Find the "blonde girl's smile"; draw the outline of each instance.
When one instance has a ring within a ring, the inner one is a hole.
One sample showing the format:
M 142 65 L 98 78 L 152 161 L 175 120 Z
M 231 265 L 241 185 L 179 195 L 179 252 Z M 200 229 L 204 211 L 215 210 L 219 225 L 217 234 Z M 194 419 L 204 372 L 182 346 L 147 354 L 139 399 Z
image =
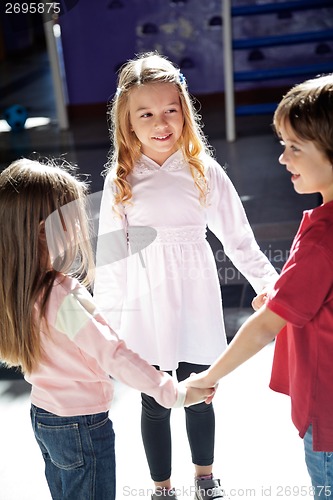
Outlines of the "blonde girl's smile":
M 153 136 L 153 139 L 160 141 L 165 141 L 169 139 L 170 137 L 171 139 L 172 134 L 167 134 L 169 135 L 161 136 Z
M 157 83 L 145 84 L 132 89 L 129 95 L 129 114 L 131 131 L 134 133 L 141 144 L 141 152 L 150 158 L 160 165 L 179 148 L 179 141 L 183 130 L 184 118 L 178 90 L 176 85 L 171 83 Z

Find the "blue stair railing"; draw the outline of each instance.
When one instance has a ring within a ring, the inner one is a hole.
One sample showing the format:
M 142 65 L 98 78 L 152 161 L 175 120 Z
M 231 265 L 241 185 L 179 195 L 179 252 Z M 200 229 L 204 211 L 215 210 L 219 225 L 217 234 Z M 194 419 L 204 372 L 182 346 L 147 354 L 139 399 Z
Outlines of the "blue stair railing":
M 233 56 L 234 51 L 238 50 L 259 49 L 267 47 L 275 47 L 293 45 L 305 43 L 320 43 L 333 40 L 333 29 L 326 29 L 319 31 L 309 31 L 298 33 L 288 33 L 276 35 L 243 39 L 233 39 L 232 19 L 237 16 L 244 16 L 286 13 L 311 9 L 332 8 L 333 16 L 333 0 L 297 0 L 281 2 L 271 2 L 263 4 L 255 4 L 231 7 L 231 0 L 222 0 L 224 67 L 225 99 L 226 125 L 226 139 L 230 142 L 236 140 L 236 125 L 235 116 L 253 115 L 267 113 L 273 113 L 277 104 L 273 102 L 235 106 L 235 92 L 234 88 L 236 82 L 244 82 L 274 80 L 292 77 L 313 77 L 319 74 L 333 72 L 333 56 L 329 61 L 303 65 L 278 68 L 267 68 L 259 70 L 243 71 L 234 71 Z

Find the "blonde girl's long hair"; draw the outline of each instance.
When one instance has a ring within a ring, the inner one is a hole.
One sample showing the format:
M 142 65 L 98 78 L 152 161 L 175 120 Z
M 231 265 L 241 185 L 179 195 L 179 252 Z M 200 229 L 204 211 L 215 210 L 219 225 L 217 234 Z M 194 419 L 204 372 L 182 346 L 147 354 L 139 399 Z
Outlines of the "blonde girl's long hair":
M 131 200 L 132 194 L 131 187 L 127 180 L 127 178 L 141 154 L 140 143 L 133 132 L 131 132 L 128 101 L 128 97 L 132 89 L 144 84 L 159 83 L 173 83 L 178 90 L 184 119 L 184 123 L 182 135 L 179 141 L 179 146 L 182 150 L 184 158 L 190 166 L 195 185 L 198 189 L 200 201 L 204 204 L 208 190 L 202 153 L 210 154 L 210 150 L 201 128 L 200 117 L 195 109 L 187 88 L 185 78 L 180 72 L 167 58 L 156 53 L 149 52 L 141 55 L 134 59 L 128 61 L 120 70 L 118 81 L 118 89 L 108 110 L 109 126 L 112 145 L 111 153 L 107 167 L 107 172 L 114 168 L 114 179 L 117 193 L 115 198 L 116 204 L 127 203 Z
M 93 255 L 90 243 L 89 227 L 85 204 L 88 184 L 78 179 L 62 166 L 56 166 L 50 161 L 46 164 L 26 159 L 22 159 L 14 162 L 0 174 L 0 359 L 9 366 L 20 366 L 23 372 L 31 373 L 38 365 L 44 355 L 40 338 L 40 324 L 46 313 L 47 303 L 55 278 L 59 273 L 75 275 L 88 285 L 92 279 L 90 273 L 93 268 Z M 52 252 L 57 254 L 56 269 L 50 265 L 48 246 L 46 242 L 44 229 L 47 218 L 72 202 L 76 204 L 75 217 L 66 218 L 66 230 L 70 235 L 71 243 L 65 247 L 63 237 L 58 237 L 58 243 L 63 245 L 57 251 L 54 247 Z

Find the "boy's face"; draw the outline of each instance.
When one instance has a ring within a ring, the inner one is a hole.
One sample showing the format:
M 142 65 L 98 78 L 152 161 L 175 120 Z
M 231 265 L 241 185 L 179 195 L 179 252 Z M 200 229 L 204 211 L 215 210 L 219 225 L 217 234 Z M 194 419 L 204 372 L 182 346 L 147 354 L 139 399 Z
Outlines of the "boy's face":
M 297 137 L 294 132 L 288 121 L 279 126 L 279 131 L 284 151 L 279 158 L 279 162 L 287 167 L 285 168 L 292 174 L 291 178 L 295 191 L 300 194 L 321 193 L 324 204 L 333 200 L 333 167 L 330 161 L 326 156 L 316 145 L 313 141 L 306 141 Z

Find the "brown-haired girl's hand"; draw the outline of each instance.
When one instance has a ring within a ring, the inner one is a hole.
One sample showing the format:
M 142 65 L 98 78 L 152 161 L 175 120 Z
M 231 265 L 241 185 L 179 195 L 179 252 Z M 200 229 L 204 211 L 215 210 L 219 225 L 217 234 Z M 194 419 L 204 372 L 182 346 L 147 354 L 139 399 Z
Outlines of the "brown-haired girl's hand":
M 215 383 L 211 380 L 209 380 L 209 370 L 204 371 L 197 374 L 193 373 L 185 380 L 183 382 L 187 388 L 187 391 L 195 389 L 200 390 L 206 391 L 207 395 L 204 400 L 206 404 L 210 404 L 215 394 L 218 387 L 218 383 Z

